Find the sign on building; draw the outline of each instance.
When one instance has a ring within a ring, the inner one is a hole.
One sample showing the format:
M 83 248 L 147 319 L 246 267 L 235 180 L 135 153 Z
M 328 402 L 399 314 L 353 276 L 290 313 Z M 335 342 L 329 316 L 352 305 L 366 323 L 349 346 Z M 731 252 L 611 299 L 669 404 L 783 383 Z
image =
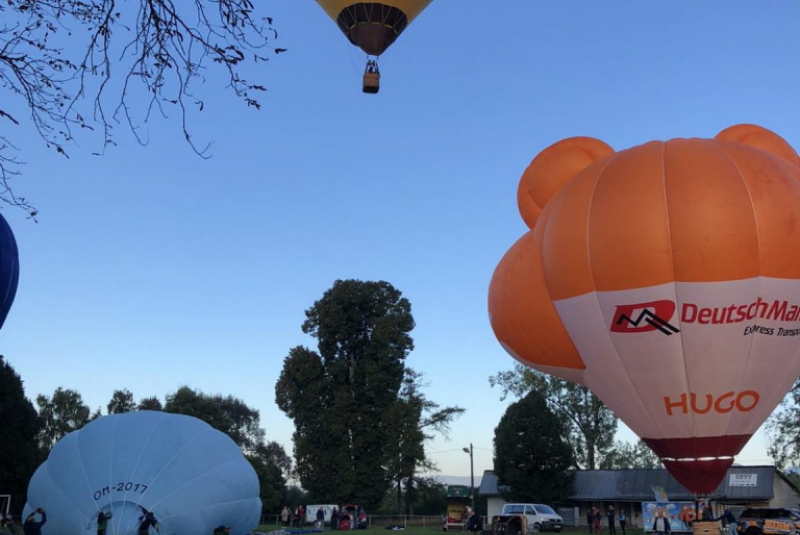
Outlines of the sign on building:
M 729 474 L 729 486 L 734 487 L 753 487 L 757 486 L 757 476 L 756 472 L 751 474 Z

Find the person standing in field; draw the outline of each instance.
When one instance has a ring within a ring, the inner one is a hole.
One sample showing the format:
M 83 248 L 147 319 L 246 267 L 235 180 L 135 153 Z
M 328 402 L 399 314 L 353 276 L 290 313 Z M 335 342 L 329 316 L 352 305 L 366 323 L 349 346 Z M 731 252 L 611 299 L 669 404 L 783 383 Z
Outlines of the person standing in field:
M 608 520 L 609 535 L 616 535 L 615 522 L 616 524 L 616 514 L 613 506 L 609 504 L 606 515 Z
M 41 528 L 47 521 L 46 511 L 42 508 L 37 508 L 35 511 L 28 515 L 23 525 L 23 529 L 24 535 L 41 535 Z M 36 517 L 37 512 L 41 516 L 41 520 L 37 522 Z
M 652 531 L 656 532 L 657 535 L 667 535 L 671 533 L 671 528 L 667 513 L 664 511 L 657 510 L 655 513 L 655 519 L 652 527 Z
M 289 527 L 289 519 L 291 515 L 291 512 L 288 506 L 284 506 L 284 508 L 282 509 L 280 517 L 281 517 L 281 525 L 285 527 Z
M 112 513 L 110 511 L 106 513 L 100 511 L 97 516 L 97 535 L 105 535 L 106 529 L 107 529 L 108 519 L 112 517 Z
M 143 510 L 143 515 L 139 519 L 140 523 L 138 529 L 138 535 L 149 535 L 150 527 L 153 527 L 158 533 L 159 531 L 158 524 L 153 513 L 141 506 L 138 506 Z

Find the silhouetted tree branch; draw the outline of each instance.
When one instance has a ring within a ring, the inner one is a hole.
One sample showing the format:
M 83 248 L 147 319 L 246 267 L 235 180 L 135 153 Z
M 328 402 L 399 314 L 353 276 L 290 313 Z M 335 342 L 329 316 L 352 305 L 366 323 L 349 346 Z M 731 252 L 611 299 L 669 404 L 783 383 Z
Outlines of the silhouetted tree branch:
M 230 90 L 249 107 L 260 109 L 256 94 L 266 88 L 242 77 L 239 70 L 243 63 L 266 61 L 269 55 L 286 51 L 270 45 L 277 37 L 270 17 L 257 17 L 251 0 L 5 0 L 0 6 L 0 87 L 6 94 L 0 101 L 0 125 L 11 127 L 30 121 L 47 146 L 67 158 L 74 129 L 99 129 L 102 133 L 103 152 L 108 145 L 114 145 L 113 127 L 121 123 L 126 124 L 141 145 L 148 142 L 141 129 L 155 111 L 166 117 L 169 105 L 178 109 L 184 137 L 198 156 L 208 157 L 208 145 L 200 146 L 192 139 L 187 119 L 192 110 L 203 111 L 203 100 L 192 91 L 191 83 L 205 81 L 205 75 L 214 67 L 220 68 Z M 15 196 L 10 187 L 10 180 L 20 175 L 20 164 L 8 127 L 0 129 L 0 201 L 27 209 L 34 217 L 35 211 L 24 198 Z

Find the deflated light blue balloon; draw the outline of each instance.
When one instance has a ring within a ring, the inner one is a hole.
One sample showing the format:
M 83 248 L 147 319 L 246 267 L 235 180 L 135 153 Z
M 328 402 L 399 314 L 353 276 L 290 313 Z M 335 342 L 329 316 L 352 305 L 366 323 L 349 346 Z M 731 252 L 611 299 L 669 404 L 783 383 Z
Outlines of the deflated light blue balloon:
M 136 535 L 144 509 L 154 514 L 161 535 L 210 535 L 218 525 L 231 526 L 232 535 L 240 535 L 254 530 L 259 523 L 261 510 L 258 479 L 253 468 L 230 437 L 194 417 L 154 411 L 139 411 L 102 417 L 61 439 L 53 448 L 48 458 L 36 471 L 29 485 L 25 516 L 40 507 L 46 509 L 47 521 L 42 530 L 42 535 L 83 535 L 96 533 L 98 512 L 111 513 L 105 535 Z

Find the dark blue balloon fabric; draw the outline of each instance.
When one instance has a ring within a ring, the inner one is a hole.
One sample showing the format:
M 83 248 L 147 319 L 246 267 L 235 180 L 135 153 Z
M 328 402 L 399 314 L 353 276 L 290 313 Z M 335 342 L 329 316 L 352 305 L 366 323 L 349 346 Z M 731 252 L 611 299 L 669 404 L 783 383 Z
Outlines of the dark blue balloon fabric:
M 19 257 L 17 245 L 13 232 L 5 219 L 0 214 L 0 328 L 2 328 L 15 297 L 19 279 Z

